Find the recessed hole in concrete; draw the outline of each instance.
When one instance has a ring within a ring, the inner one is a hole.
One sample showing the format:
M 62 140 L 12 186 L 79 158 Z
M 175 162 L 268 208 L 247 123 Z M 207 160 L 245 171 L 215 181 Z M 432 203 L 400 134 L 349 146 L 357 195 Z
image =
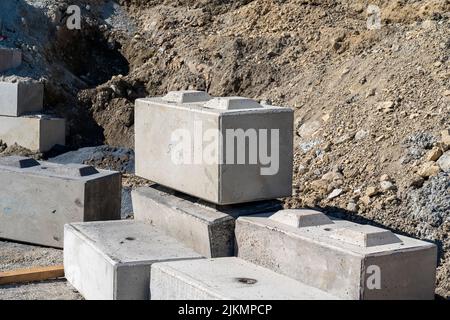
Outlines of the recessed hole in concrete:
M 129 241 L 132 241 L 137 240 L 133 237 L 126 237 L 125 239 Z
M 256 279 L 246 278 L 236 278 L 237 281 L 241 283 L 251 285 L 257 283 L 257 280 Z
M 329 228 L 324 228 L 324 231 L 331 231 L 333 229 Z

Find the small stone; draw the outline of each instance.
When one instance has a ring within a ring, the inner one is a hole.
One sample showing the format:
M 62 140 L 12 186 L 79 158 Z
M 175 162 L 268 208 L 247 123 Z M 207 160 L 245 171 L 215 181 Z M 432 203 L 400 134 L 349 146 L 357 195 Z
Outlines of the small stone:
M 310 183 L 310 186 L 313 191 L 322 192 L 326 192 L 328 188 L 328 183 L 326 180 L 318 179 L 319 180 L 315 180 Z
M 358 131 L 355 135 L 355 140 L 360 141 L 358 140 L 362 140 L 367 137 L 368 133 L 368 132 L 364 130 L 362 130 Z
M 421 177 L 426 178 L 433 176 L 436 176 L 441 170 L 441 168 L 433 162 L 430 161 L 423 164 L 419 169 L 417 173 L 421 176 Z
M 450 96 L 450 90 L 446 90 L 443 92 L 443 96 Z
M 360 200 L 364 205 L 368 206 L 372 201 L 370 197 L 368 196 L 364 196 L 360 198 Z
M 359 211 L 357 210 L 359 209 L 357 204 L 353 202 L 349 202 L 347 206 L 347 210 L 353 212 Z
M 450 172 L 450 151 L 447 151 L 441 156 L 437 162 L 437 163 L 442 171 L 446 172 Z
M 314 135 L 321 127 L 321 123 L 318 121 L 310 121 L 305 123 L 304 123 L 298 128 L 297 133 L 300 137 L 304 138 L 308 138 Z
M 412 179 L 410 180 L 409 185 L 410 187 L 414 187 L 418 188 L 422 187 L 423 184 L 425 180 L 420 176 L 418 175 L 414 175 Z
M 380 184 L 382 190 L 385 191 L 395 190 L 396 188 L 394 184 L 392 182 L 388 181 L 382 181 Z
M 384 102 L 380 102 L 377 106 L 377 110 L 379 111 L 383 111 L 384 113 L 388 113 L 394 110 L 394 102 L 392 101 L 386 101 Z
M 383 174 L 380 178 L 381 183 L 383 181 L 391 181 L 391 177 L 390 179 L 389 175 L 385 174 Z
M 366 189 L 366 191 L 365 195 L 369 197 L 370 197 L 374 196 L 378 194 L 378 191 L 376 187 L 371 186 Z
M 441 157 L 443 153 L 441 149 L 437 147 L 435 147 L 427 153 L 426 158 L 427 161 L 436 161 Z
M 441 142 L 447 146 L 450 146 L 450 129 L 445 129 L 447 130 L 442 130 L 441 133 Z
M 343 192 L 343 190 L 341 189 L 334 189 L 328 196 L 327 198 L 329 199 L 333 199 L 340 196 Z

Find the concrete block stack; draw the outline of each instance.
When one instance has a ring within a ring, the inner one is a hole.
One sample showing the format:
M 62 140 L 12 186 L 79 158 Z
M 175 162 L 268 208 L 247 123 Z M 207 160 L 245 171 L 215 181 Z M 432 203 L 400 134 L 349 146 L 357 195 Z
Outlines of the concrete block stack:
M 137 100 L 135 109 L 136 175 L 156 182 L 154 186 L 136 189 L 132 193 L 135 221 L 84 223 L 68 225 L 65 230 L 65 266 L 67 279 L 88 299 L 384 299 L 433 298 L 436 262 L 436 249 L 434 245 L 395 234 L 384 229 L 331 219 L 320 212 L 309 210 L 282 210 L 277 198 L 291 195 L 293 151 L 293 113 L 290 109 L 271 106 L 241 97 L 215 98 L 201 91 L 170 92 L 164 97 Z
M 65 120 L 41 114 L 43 107 L 43 102 L 44 88 L 42 83 L 31 80 L 19 79 L 15 79 L 10 81 L 0 81 L 0 140 L 9 145 L 17 144 L 33 151 L 43 152 L 48 151 L 57 144 L 61 145 L 65 144 Z M 20 51 L 13 49 L 0 49 L 0 72 L 8 69 L 18 67 L 21 63 L 21 55 Z

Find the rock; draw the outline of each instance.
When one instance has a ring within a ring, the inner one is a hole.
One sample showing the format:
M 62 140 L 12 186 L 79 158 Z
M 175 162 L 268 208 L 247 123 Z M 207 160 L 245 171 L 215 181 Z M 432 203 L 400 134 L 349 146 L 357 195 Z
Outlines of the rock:
M 381 181 L 380 185 L 382 190 L 385 191 L 395 190 L 396 188 L 396 187 L 392 182 L 388 181 Z
M 437 162 L 438 165 L 442 171 L 446 172 L 450 172 L 450 151 L 447 151 L 441 156 Z
M 336 145 L 344 143 L 349 141 L 353 139 L 354 135 L 350 134 L 344 134 L 344 135 L 338 138 L 334 141 L 334 145 L 335 143 Z
M 361 197 L 360 200 L 364 205 L 368 206 L 372 201 L 370 197 L 366 195 L 366 196 Z
M 380 102 L 377 106 L 377 110 L 379 111 L 383 111 L 384 113 L 388 113 L 394 110 L 394 102 L 392 101 L 386 101 L 384 102 Z
M 341 189 L 334 189 L 328 196 L 327 198 L 329 199 L 333 199 L 339 196 L 343 193 L 343 190 Z
M 315 180 L 310 183 L 310 186 L 313 191 L 320 192 L 326 192 L 328 188 L 328 183 L 326 180 L 318 179 L 319 180 Z
M 391 181 L 391 179 L 387 174 L 383 174 L 380 178 L 380 182 L 387 181 Z
M 332 181 L 343 179 L 343 175 L 339 172 L 333 171 L 331 171 L 322 176 L 322 178 L 323 180 Z
M 349 202 L 347 206 L 347 210 L 350 211 L 354 212 L 358 211 L 359 208 L 357 204 L 353 202 Z
M 300 137 L 304 138 L 308 138 L 314 135 L 321 127 L 321 123 L 318 121 L 310 121 L 305 123 L 304 123 L 298 128 L 297 133 Z
M 366 189 L 366 191 L 365 195 L 369 197 L 372 197 L 378 194 L 378 191 L 376 187 L 371 186 Z
M 418 172 L 418 175 L 424 178 L 427 178 L 432 176 L 436 176 L 441 170 L 441 169 L 437 164 L 436 166 L 435 162 L 430 161 L 425 163 L 419 168 Z
M 441 149 L 437 147 L 435 147 L 426 154 L 426 160 L 429 161 L 436 161 L 441 157 L 443 153 Z
M 409 180 L 409 185 L 410 187 L 414 187 L 418 188 L 422 187 L 423 184 L 425 180 L 420 176 L 418 175 L 414 175 L 410 181 Z
M 363 139 L 367 137 L 368 133 L 368 132 L 364 130 L 362 130 L 358 131 L 355 135 L 355 140 L 357 140 L 358 141 Z
M 445 129 L 447 130 L 442 130 L 441 133 L 441 142 L 447 146 L 449 146 L 450 148 L 450 129 Z

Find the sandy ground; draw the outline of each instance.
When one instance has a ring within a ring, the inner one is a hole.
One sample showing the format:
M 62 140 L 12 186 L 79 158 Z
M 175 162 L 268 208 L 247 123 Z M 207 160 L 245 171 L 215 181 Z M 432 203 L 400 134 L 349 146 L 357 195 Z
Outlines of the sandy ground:
M 63 251 L 61 250 L 3 241 L 0 241 L 0 271 L 7 271 L 19 269 L 30 268 L 36 266 L 50 266 L 62 264 L 63 260 Z M 0 286 L 0 300 L 81 300 L 82 296 L 64 279 L 59 279 L 47 281 L 27 284 L 23 284 Z

